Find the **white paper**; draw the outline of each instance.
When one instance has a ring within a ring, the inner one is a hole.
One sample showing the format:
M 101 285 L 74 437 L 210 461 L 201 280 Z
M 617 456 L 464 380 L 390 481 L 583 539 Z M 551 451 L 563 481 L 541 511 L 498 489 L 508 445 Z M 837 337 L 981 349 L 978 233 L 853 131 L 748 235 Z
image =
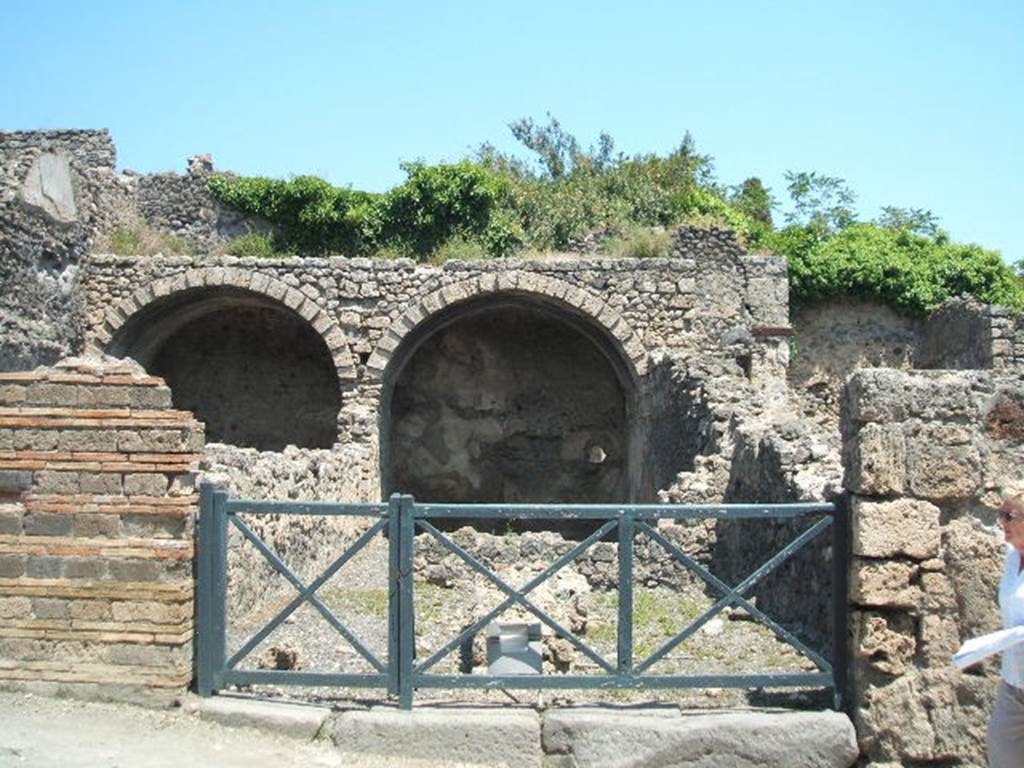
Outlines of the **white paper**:
M 973 665 L 988 657 L 1018 644 L 1024 643 L 1024 626 L 1016 626 L 967 640 L 953 657 L 953 663 L 957 668 L 962 669 Z

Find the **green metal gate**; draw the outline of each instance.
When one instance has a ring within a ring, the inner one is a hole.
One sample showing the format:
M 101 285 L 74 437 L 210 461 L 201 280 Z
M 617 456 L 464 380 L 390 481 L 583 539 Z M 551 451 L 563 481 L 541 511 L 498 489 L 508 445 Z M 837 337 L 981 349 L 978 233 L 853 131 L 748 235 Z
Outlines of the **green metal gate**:
M 541 505 L 419 504 L 409 495 L 394 494 L 387 503 L 365 504 L 260 501 L 231 498 L 227 492 L 205 483 L 201 489 L 198 572 L 197 689 L 205 697 L 226 686 L 260 684 L 381 688 L 398 698 L 401 709 L 411 709 L 416 688 L 593 689 L 634 689 L 724 687 L 820 687 L 832 690 L 835 709 L 845 704 L 849 525 L 846 506 L 827 503 L 690 505 Z M 601 675 L 516 675 L 438 674 L 430 670 L 513 604 L 529 612 L 601 668 Z M 507 595 L 503 601 L 423 660 L 416 659 L 413 556 L 417 532 L 428 535 Z M 730 605 L 739 607 L 817 665 L 815 672 L 688 675 L 650 673 L 650 668 Z M 534 603 L 528 595 L 599 541 L 611 536 L 618 541 L 618 616 L 615 660 L 608 660 Z M 462 547 L 433 523 L 447 519 L 590 521 L 598 527 L 523 586 L 511 586 L 479 558 Z M 634 546 L 637 535 L 644 535 L 698 577 L 719 597 L 712 606 L 646 658 L 636 658 L 634 651 Z M 747 595 L 774 570 L 815 539 L 829 536 L 832 554 L 831 658 L 812 648 L 753 604 Z M 804 530 L 736 585 L 728 585 L 657 530 L 658 519 L 688 520 L 709 518 L 721 520 L 813 520 Z M 388 539 L 388 657 L 379 659 L 316 595 L 317 591 L 376 535 L 386 531 Z M 309 603 L 376 671 L 366 674 L 322 673 L 287 670 L 239 670 L 238 665 L 300 606 Z M 226 648 L 227 527 L 234 526 L 298 592 L 295 598 L 228 658 Z M 373 524 L 313 581 L 305 584 L 239 516 L 244 514 L 358 516 L 374 518 Z

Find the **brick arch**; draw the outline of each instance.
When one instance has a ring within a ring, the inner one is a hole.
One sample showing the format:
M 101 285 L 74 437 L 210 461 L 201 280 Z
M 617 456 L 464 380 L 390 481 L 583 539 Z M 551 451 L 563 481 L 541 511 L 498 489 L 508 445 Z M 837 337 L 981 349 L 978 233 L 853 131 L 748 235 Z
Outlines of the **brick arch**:
M 207 288 L 229 288 L 251 293 L 283 305 L 307 322 L 322 338 L 334 363 L 339 380 L 346 381 L 356 379 L 356 370 L 347 339 L 341 328 L 315 299 L 273 277 L 254 271 L 228 267 L 203 267 L 191 269 L 181 275 L 159 279 L 141 287 L 132 294 L 107 309 L 103 322 L 93 333 L 90 345 L 97 352 L 106 348 L 130 319 L 155 301 L 191 290 Z
M 382 380 L 395 352 L 426 320 L 447 308 L 468 301 L 494 295 L 526 296 L 541 299 L 552 306 L 563 308 L 592 322 L 616 347 L 634 382 L 647 372 L 647 353 L 639 337 L 617 311 L 601 299 L 578 287 L 557 278 L 517 270 L 484 275 L 445 286 L 422 298 L 394 322 L 388 332 L 378 343 L 367 363 L 367 375 L 377 380 Z

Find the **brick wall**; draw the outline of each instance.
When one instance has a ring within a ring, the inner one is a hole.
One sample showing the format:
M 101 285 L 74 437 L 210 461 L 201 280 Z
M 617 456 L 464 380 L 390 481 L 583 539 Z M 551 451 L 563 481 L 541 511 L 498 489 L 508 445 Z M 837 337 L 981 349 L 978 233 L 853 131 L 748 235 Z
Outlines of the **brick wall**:
M 198 500 L 191 477 L 203 446 L 203 427 L 187 412 L 171 410 L 170 389 L 132 364 L 68 360 L 51 369 L 0 375 L 0 687 L 151 701 L 175 698 L 192 678 L 193 595 L 193 534 Z

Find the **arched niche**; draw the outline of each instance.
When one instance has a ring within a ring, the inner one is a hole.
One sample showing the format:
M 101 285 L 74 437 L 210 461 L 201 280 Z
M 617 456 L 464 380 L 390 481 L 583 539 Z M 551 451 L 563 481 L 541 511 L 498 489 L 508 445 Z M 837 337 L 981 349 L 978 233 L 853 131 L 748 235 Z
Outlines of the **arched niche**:
M 411 493 L 421 501 L 479 503 L 611 503 L 635 500 L 639 491 L 641 442 L 637 416 L 637 375 L 617 341 L 591 317 L 561 302 L 527 293 L 507 292 L 480 295 L 443 307 L 405 334 L 389 358 L 383 373 L 380 416 L 382 491 L 386 494 L 396 491 Z
M 134 357 L 152 374 L 164 377 L 171 389 L 175 407 L 191 411 L 206 424 L 206 442 L 221 442 L 264 450 L 280 450 L 289 444 L 310 448 L 329 448 L 336 440 L 341 388 L 334 360 L 323 338 L 303 317 L 283 303 L 262 294 L 229 286 L 213 286 L 182 290 L 153 300 L 131 315 L 115 332 L 106 349 L 113 355 Z

